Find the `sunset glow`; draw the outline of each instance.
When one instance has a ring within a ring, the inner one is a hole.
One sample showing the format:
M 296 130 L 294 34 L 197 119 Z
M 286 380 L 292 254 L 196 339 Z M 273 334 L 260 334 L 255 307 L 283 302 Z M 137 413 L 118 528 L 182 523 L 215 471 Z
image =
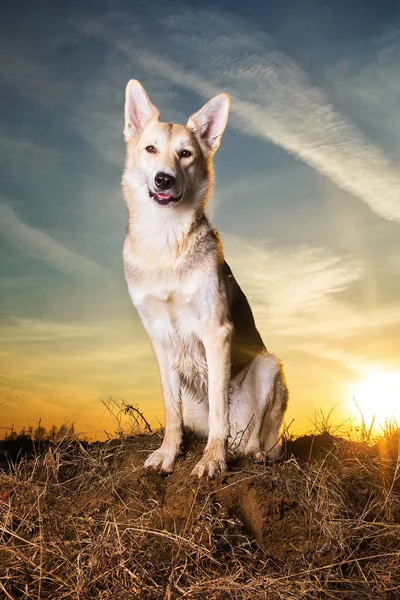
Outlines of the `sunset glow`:
M 351 391 L 352 395 L 351 412 L 357 418 L 363 418 L 368 427 L 373 423 L 375 428 L 384 426 L 387 422 L 400 422 L 400 373 L 392 373 L 380 371 L 371 371 L 365 378 L 357 382 L 353 387 Z

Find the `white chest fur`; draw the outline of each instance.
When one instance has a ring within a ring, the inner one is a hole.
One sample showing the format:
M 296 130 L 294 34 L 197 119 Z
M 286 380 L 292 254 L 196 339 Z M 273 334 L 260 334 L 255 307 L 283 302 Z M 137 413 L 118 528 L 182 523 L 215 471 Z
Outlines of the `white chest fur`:
M 167 277 L 162 271 L 156 271 L 153 276 L 149 272 L 138 284 L 128 283 L 130 293 L 133 303 L 137 309 L 145 327 L 152 338 L 165 342 L 169 341 L 187 340 L 193 336 L 201 338 L 202 334 L 202 329 L 209 313 L 209 308 L 204 296 L 204 291 L 206 284 L 206 279 L 202 273 L 193 273 L 185 279 L 174 278 L 170 272 Z
M 180 373 L 203 398 L 207 398 L 207 375 L 208 371 L 202 339 L 210 310 L 203 293 L 206 288 L 206 281 L 204 276 L 193 274 L 185 281 L 169 279 L 169 286 L 161 279 L 148 278 L 145 285 L 129 286 L 130 294 L 133 302 L 152 341 L 158 345 L 161 344 L 165 351 L 169 353 L 173 367 L 178 369 Z

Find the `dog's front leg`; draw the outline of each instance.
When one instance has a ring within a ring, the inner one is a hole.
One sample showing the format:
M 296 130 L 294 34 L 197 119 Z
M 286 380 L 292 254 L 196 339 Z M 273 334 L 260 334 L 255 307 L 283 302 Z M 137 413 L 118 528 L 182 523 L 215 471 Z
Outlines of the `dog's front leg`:
M 205 348 L 208 371 L 209 423 L 209 432 L 208 441 L 202 458 L 195 467 L 192 473 L 200 478 L 205 476 L 210 478 L 221 473 L 226 470 L 226 460 L 227 442 L 229 434 L 229 423 L 228 418 L 229 410 L 228 403 L 230 372 L 230 361 L 232 326 L 228 321 L 223 324 L 213 327 L 209 325 L 204 333 L 203 342 Z
M 175 462 L 182 440 L 182 414 L 180 392 L 180 379 L 178 371 L 174 366 L 174 357 L 172 348 L 172 344 L 165 344 L 159 341 L 153 339 L 152 344 L 153 350 L 158 364 L 162 386 L 165 414 L 165 429 L 164 438 L 161 446 L 149 456 L 145 463 L 144 467 L 151 467 L 164 472 L 173 472 Z

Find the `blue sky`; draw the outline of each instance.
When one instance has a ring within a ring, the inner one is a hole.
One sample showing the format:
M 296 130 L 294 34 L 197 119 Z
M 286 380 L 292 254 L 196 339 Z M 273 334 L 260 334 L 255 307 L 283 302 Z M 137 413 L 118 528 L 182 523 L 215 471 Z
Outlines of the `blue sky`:
M 0 119 L 1 177 L 0 220 L 1 281 L 0 320 L 3 341 L 0 350 L 2 412 L 0 426 L 21 425 L 41 419 L 49 424 L 74 417 L 83 431 L 104 429 L 100 399 L 111 394 L 137 404 L 155 421 L 163 416 L 158 376 L 148 341 L 129 299 L 123 279 L 120 256 L 127 215 L 119 186 L 124 157 L 122 130 L 124 88 L 129 78 L 139 78 L 166 121 L 183 122 L 214 94 L 227 90 L 233 98 L 229 123 L 216 158 L 216 188 L 209 212 L 224 241 L 227 259 L 248 296 L 267 347 L 279 353 L 285 362 L 292 397 L 288 418 L 301 430 L 316 408 L 338 406 L 338 420 L 347 415 L 353 385 L 373 370 L 400 372 L 400 170 L 400 13 L 395 2 L 336 1 L 224 2 L 91 2 L 84 0 L 63 6 L 48 2 L 23 3 L 3 10 L 4 33 L 0 42 Z

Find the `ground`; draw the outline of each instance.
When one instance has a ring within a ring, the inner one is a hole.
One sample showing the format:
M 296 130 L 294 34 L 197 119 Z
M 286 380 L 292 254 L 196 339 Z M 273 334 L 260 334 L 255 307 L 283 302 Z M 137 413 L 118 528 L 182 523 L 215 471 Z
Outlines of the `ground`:
M 144 458 L 160 444 L 162 431 L 87 445 L 75 440 L 48 444 L 32 459 L 25 459 L 0 471 L 0 597 L 16 599 L 53 598 L 126 600 L 131 598 L 158 599 L 188 598 L 227 599 L 385 599 L 400 598 L 400 488 L 399 433 L 395 432 L 378 442 L 354 442 L 325 433 L 285 441 L 285 456 L 275 464 L 256 465 L 244 459 L 231 458 L 228 473 L 212 481 L 201 481 L 191 478 L 190 473 L 203 448 L 202 441 L 188 438 L 174 473 L 167 476 L 143 469 Z

